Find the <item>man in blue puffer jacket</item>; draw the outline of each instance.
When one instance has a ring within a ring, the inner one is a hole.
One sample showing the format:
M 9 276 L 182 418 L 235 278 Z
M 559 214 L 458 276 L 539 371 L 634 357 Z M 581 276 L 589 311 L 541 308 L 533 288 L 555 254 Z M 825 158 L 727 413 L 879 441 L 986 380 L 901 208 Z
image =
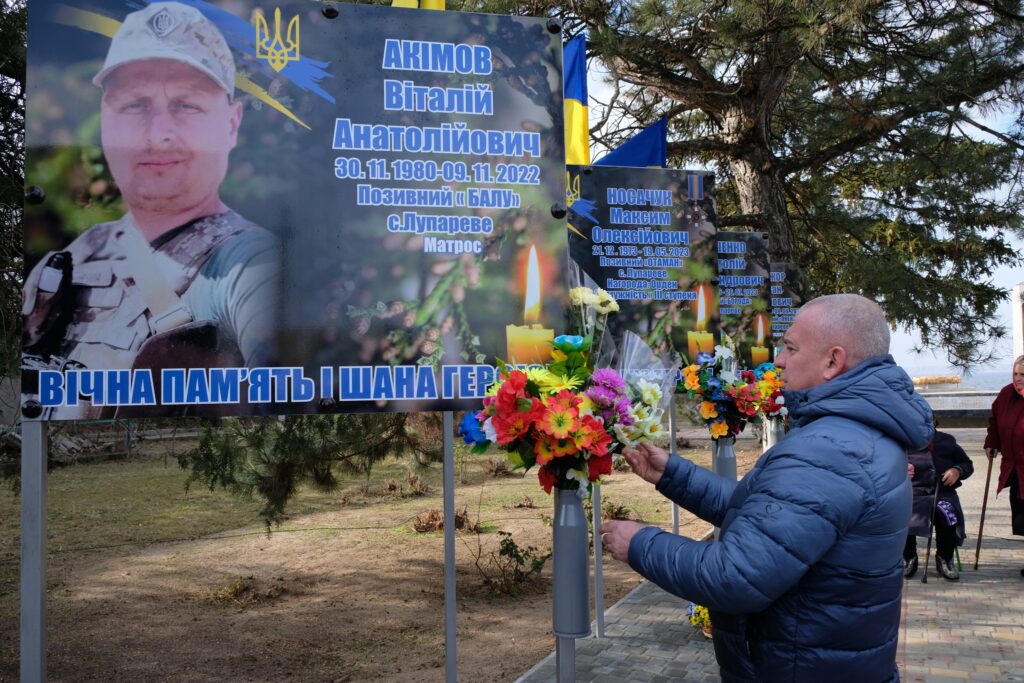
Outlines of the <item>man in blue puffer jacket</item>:
M 646 444 L 625 454 L 634 471 L 679 505 L 722 528 L 718 542 L 699 542 L 634 522 L 606 522 L 602 534 L 611 553 L 669 592 L 707 606 L 711 612 L 715 649 L 723 681 L 766 681 L 878 683 L 899 680 L 895 661 L 903 581 L 902 553 L 912 504 L 905 451 L 926 447 L 933 433 L 932 411 L 888 353 L 889 330 L 882 311 L 874 302 L 854 294 L 819 297 L 802 307 L 785 336 L 776 363 L 785 382 L 784 393 L 793 429 L 739 482 L 726 480 L 677 456 Z

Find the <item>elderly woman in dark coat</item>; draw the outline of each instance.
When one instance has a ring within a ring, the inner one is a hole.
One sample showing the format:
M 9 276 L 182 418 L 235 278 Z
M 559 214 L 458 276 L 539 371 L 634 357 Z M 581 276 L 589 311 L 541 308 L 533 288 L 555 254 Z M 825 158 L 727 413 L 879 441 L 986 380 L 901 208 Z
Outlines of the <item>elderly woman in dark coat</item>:
M 908 461 L 915 466 L 912 482 L 914 497 L 913 511 L 904 553 L 905 564 L 904 576 L 909 579 L 916 573 L 918 566 L 916 536 L 928 536 L 934 526 L 936 541 L 936 569 L 947 580 L 956 581 L 960 576 L 952 561 L 956 547 L 962 545 L 966 537 L 966 530 L 963 512 L 956 489 L 961 486 L 962 481 L 974 473 L 973 463 L 952 435 L 936 430 L 934 440 L 925 451 L 908 454 Z M 935 494 L 936 483 L 939 488 L 937 498 Z M 934 524 L 928 522 L 930 513 Z
M 993 404 L 988 430 L 984 445 L 987 456 L 992 459 L 997 452 L 1002 455 L 996 495 L 1004 488 L 1009 488 L 1013 535 L 1024 536 L 1024 465 L 1024 354 L 1015 359 L 1012 368 L 1012 382 L 1002 389 Z

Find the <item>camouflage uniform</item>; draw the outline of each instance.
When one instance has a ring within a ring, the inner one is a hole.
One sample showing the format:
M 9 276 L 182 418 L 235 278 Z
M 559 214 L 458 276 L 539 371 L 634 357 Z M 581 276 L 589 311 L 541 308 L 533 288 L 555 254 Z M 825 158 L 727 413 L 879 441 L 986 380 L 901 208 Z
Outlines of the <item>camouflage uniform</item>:
M 25 348 L 30 351 L 42 340 L 63 307 L 68 318 L 62 341 L 34 363 L 57 369 L 80 367 L 92 369 L 132 368 L 144 343 L 154 336 L 195 321 L 213 321 L 221 338 L 238 349 L 235 363 L 256 366 L 271 364 L 274 353 L 275 322 L 279 307 L 280 243 L 268 232 L 231 211 L 199 219 L 165 233 L 153 243 L 152 263 L 136 263 L 128 258 L 122 243 L 125 230 L 136 230 L 130 214 L 117 221 L 94 226 L 70 244 L 65 252 L 71 255 L 70 291 L 63 299 L 57 295 L 58 286 L 52 279 L 61 276 L 46 272 L 54 252 L 43 258 L 26 279 L 23 312 L 25 319 Z M 171 328 L 161 322 L 169 319 L 164 311 L 154 311 L 137 280 L 136 269 L 156 266 L 181 303 L 182 311 L 171 319 Z M 64 408 L 51 417 L 96 417 L 99 411 Z

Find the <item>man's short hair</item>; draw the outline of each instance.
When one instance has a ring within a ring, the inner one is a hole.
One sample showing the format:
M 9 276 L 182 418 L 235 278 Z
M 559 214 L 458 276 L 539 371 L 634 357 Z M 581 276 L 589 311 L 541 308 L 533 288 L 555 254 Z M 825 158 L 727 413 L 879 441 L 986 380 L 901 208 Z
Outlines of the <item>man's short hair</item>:
M 816 312 L 821 342 L 827 346 L 841 346 L 846 350 L 848 367 L 852 368 L 872 356 L 889 354 L 890 329 L 884 313 L 877 303 L 860 295 L 845 293 L 817 297 L 801 307 L 800 312 L 813 308 Z
M 119 67 L 132 62 L 157 59 L 171 60 L 186 64 L 205 74 L 227 92 L 229 98 L 233 97 L 235 85 L 235 66 L 232 53 L 223 35 L 214 23 L 196 8 L 177 2 L 157 2 L 128 15 L 113 37 L 103 66 L 93 79 L 94 84 L 101 87 L 109 75 Z

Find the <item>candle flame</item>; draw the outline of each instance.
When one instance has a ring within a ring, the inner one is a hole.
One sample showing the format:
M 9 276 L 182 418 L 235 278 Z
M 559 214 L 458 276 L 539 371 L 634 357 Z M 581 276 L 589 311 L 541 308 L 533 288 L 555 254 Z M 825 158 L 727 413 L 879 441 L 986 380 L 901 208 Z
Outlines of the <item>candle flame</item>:
M 707 315 L 705 299 L 705 292 L 702 284 L 700 285 L 698 290 L 697 303 L 697 316 L 695 326 L 696 331 L 702 331 L 706 329 Z
M 524 309 L 524 322 L 528 324 L 539 322 L 541 305 L 540 288 L 540 270 L 536 247 L 531 245 L 528 263 Z
M 763 346 L 764 340 L 764 320 L 763 316 L 759 314 L 757 317 L 757 346 Z

